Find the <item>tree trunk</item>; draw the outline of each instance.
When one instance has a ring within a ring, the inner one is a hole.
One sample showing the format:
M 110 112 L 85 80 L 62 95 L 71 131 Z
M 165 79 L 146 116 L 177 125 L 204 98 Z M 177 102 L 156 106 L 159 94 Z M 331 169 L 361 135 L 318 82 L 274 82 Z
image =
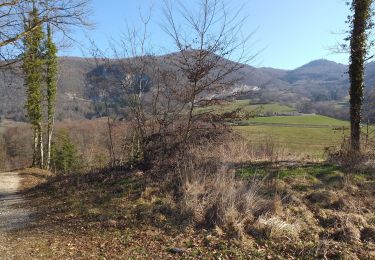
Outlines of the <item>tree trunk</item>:
M 112 126 L 110 116 L 111 115 L 107 114 L 107 124 L 108 128 L 109 142 L 109 151 L 111 163 L 111 167 L 114 167 L 116 163 L 116 159 L 115 154 L 113 141 L 112 132 Z
M 37 130 L 38 129 L 34 128 L 33 135 L 33 156 L 32 167 L 34 167 L 38 165 L 38 152 L 37 154 L 38 148 L 38 137 Z
M 47 153 L 46 157 L 46 161 L 45 166 L 48 171 L 50 169 L 51 155 L 51 150 L 52 138 L 53 132 L 54 118 L 51 118 L 52 122 L 48 124 L 47 135 L 47 144 L 46 151 Z
M 351 130 L 350 143 L 352 152 L 359 153 L 361 148 L 360 143 L 361 133 L 360 129 L 362 104 L 363 100 L 364 78 L 364 67 L 367 51 L 367 38 L 366 31 L 369 26 L 371 14 L 371 6 L 372 0 L 353 0 L 352 4 L 352 8 L 354 12 L 354 16 L 352 20 L 352 30 L 350 40 L 350 48 L 351 52 L 349 70 L 350 84 L 350 114 Z
M 43 134 L 41 124 L 40 122 L 38 125 L 38 147 L 37 145 L 38 151 L 38 157 L 39 157 L 38 165 L 42 170 L 44 166 L 44 157 L 43 140 Z

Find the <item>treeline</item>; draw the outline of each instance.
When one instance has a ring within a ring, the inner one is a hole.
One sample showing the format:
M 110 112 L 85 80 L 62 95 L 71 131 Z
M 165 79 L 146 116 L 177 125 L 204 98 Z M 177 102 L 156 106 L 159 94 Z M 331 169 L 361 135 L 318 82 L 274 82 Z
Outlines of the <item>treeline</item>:
M 68 173 L 75 171 L 89 171 L 106 167 L 108 166 L 110 156 L 109 151 L 109 141 L 106 118 L 94 120 L 61 121 L 56 123 L 54 133 L 54 139 L 51 145 L 51 155 L 50 168 L 51 172 Z M 23 123 L 13 123 L 7 126 L 0 138 L 0 171 L 8 171 L 14 169 L 19 169 L 29 167 L 32 163 L 33 147 L 32 136 L 33 130 L 30 125 Z M 129 144 L 125 143 L 123 134 L 129 132 L 129 125 L 125 122 L 118 122 L 112 126 L 113 132 L 112 136 L 113 140 L 115 153 L 123 156 L 118 159 L 123 162 L 129 157 Z

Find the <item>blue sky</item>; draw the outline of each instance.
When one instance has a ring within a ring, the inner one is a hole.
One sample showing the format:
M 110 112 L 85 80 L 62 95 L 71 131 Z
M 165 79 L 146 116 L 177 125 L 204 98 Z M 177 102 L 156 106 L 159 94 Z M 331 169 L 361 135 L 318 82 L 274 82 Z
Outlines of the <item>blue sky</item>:
M 298 67 L 312 60 L 324 58 L 342 63 L 348 63 L 348 54 L 334 54 L 331 49 L 344 38 L 343 32 L 346 28 L 345 20 L 349 12 L 344 0 L 282 0 L 228 0 L 232 7 L 244 5 L 243 13 L 249 16 L 243 29 L 247 32 L 257 31 L 250 42 L 254 43 L 248 46 L 256 52 L 261 51 L 255 60 L 249 65 L 290 69 Z M 121 33 L 125 32 L 126 24 L 139 25 L 139 12 L 147 14 L 150 7 L 152 8 L 150 25 L 148 29 L 150 34 L 149 38 L 157 52 L 164 52 L 173 51 L 172 45 L 159 25 L 163 23 L 163 15 L 161 9 L 163 4 L 163 0 L 93 0 L 91 21 L 95 23 L 95 29 L 85 32 L 77 31 L 72 35 L 82 46 L 76 45 L 63 51 L 60 55 L 83 56 L 88 46 L 87 36 L 93 39 L 100 48 L 107 49 L 109 39 L 118 39 Z M 180 0 L 192 9 L 196 5 L 190 4 L 196 0 Z

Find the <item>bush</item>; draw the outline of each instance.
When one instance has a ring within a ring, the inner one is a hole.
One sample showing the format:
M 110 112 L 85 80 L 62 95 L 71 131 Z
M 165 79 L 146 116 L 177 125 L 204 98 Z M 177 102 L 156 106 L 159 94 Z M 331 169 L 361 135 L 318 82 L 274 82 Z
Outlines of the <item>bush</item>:
M 61 129 L 56 135 L 54 140 L 56 140 L 52 143 L 51 156 L 51 162 L 52 168 L 56 171 L 61 172 L 65 174 L 79 169 L 81 164 L 80 161 L 81 161 L 78 155 L 77 149 L 75 145 L 72 141 L 67 130 Z

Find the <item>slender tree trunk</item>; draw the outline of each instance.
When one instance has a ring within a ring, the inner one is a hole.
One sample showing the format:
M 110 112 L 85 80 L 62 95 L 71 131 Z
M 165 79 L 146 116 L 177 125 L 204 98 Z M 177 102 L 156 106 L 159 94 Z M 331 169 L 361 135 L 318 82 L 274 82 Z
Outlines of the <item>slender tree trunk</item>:
M 53 130 L 54 122 L 54 118 L 50 119 L 52 120 L 51 124 L 48 124 L 47 135 L 47 144 L 46 151 L 47 153 L 46 158 L 46 162 L 45 166 L 48 171 L 50 169 L 51 157 L 51 150 L 52 140 Z
M 41 123 L 39 123 L 38 126 L 38 143 L 37 147 L 38 151 L 38 155 L 39 159 L 38 165 L 42 170 L 44 167 L 44 156 L 43 139 L 43 133 Z
M 197 81 L 195 81 L 194 84 L 190 99 L 191 105 L 191 106 L 189 109 L 188 118 L 186 127 L 186 131 L 185 132 L 183 141 L 186 142 L 189 137 L 193 121 L 194 112 L 195 106 L 196 93 L 197 85 Z
M 111 120 L 109 114 L 108 115 L 107 122 L 109 138 L 110 149 L 111 166 L 112 167 L 114 167 L 116 162 L 116 158 L 115 156 L 113 140 L 112 133 L 112 125 Z
M 38 129 L 34 128 L 33 133 L 33 156 L 32 167 L 34 167 L 38 165 L 38 152 L 37 154 L 38 148 L 38 137 L 37 130 Z

